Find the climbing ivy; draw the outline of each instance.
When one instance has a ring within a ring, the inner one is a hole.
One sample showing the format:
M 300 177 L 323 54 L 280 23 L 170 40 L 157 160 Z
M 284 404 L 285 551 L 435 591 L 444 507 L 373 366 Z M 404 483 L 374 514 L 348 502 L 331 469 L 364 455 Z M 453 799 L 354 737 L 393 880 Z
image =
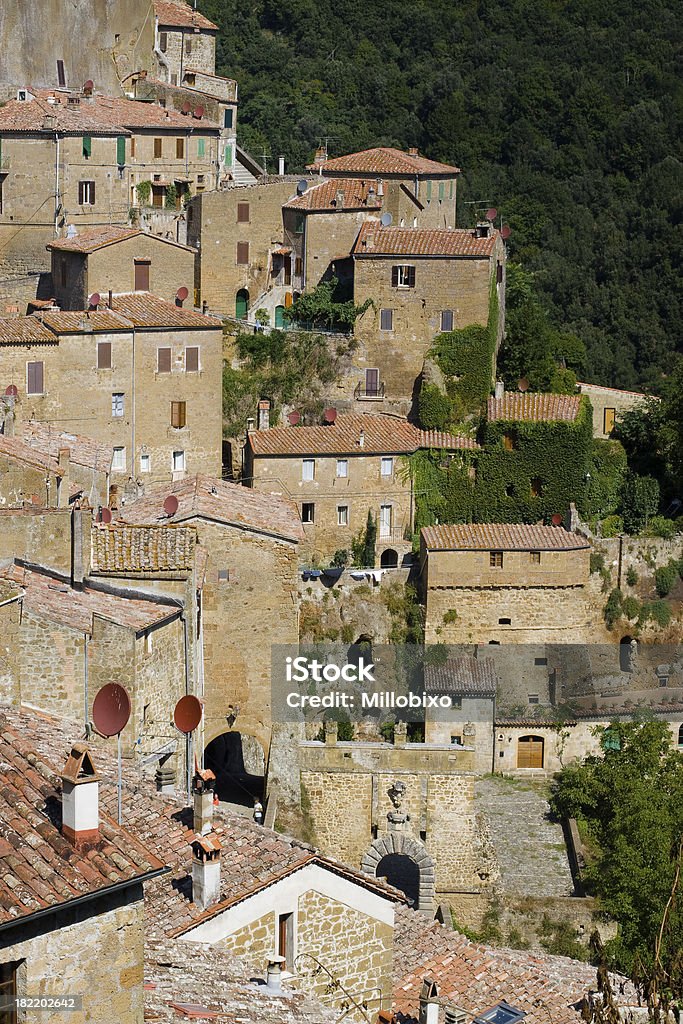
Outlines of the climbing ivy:
M 468 411 L 473 411 L 481 407 L 490 394 L 497 341 L 499 310 L 495 278 L 491 285 L 487 326 L 474 325 L 437 335 L 430 354 L 444 373 L 448 395 L 453 399 L 460 399 Z

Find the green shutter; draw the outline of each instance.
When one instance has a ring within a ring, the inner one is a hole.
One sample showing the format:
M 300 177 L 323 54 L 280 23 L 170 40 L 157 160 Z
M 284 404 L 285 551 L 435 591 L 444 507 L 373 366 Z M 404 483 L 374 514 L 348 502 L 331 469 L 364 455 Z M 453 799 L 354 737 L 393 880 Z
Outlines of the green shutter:
M 232 166 L 232 148 L 230 145 L 226 145 L 224 149 L 224 166 Z
M 449 199 L 453 199 L 454 182 L 451 179 L 450 183 L 449 194 Z
M 87 159 L 90 158 L 92 151 L 92 139 L 89 135 L 87 136 L 83 136 L 83 157 Z
M 432 196 L 432 184 L 431 180 L 427 180 L 426 185 L 426 197 L 427 201 L 430 201 Z
M 439 182 L 438 193 L 439 200 L 443 200 L 445 196 L 445 183 L 443 182 Z
M 126 141 L 125 136 L 117 136 L 117 164 L 122 167 L 126 162 Z
M 205 158 L 205 139 L 200 137 L 197 141 L 197 154 L 198 158 Z

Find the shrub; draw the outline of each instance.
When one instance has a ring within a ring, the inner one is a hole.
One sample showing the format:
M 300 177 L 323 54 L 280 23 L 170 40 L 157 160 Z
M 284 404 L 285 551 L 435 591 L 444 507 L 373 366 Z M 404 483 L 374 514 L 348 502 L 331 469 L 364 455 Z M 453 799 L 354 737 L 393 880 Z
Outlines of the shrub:
M 665 600 L 659 600 L 642 605 L 640 622 L 650 619 L 658 625 L 663 628 L 669 625 L 672 617 L 672 612 L 670 604 Z
M 648 525 L 647 532 L 648 535 L 658 537 L 665 539 L 672 539 L 678 532 L 678 527 L 675 521 L 667 519 L 663 516 L 653 516 Z
M 443 625 L 451 624 L 457 621 L 458 617 L 458 612 L 454 609 L 448 609 L 443 615 Z
M 452 404 L 450 399 L 440 391 L 436 385 L 429 383 L 423 383 L 420 390 L 418 404 L 418 418 L 421 427 L 426 430 L 444 430 L 452 418 Z
M 607 517 L 602 521 L 601 528 L 602 536 L 605 538 L 612 538 L 617 536 L 624 531 L 624 523 L 622 517 L 618 515 L 612 515 Z
M 657 593 L 660 598 L 667 596 L 676 582 L 679 574 L 679 565 L 677 561 L 670 561 L 667 565 L 659 568 L 655 572 L 655 588 Z
M 614 588 L 610 593 L 604 609 L 604 617 L 608 629 L 612 629 L 620 617 L 622 612 L 622 605 L 623 597 L 620 589 Z
M 635 586 L 637 583 L 639 578 L 637 572 L 633 566 L 630 566 L 626 573 L 626 581 L 629 586 Z
M 151 196 L 152 186 L 151 181 L 140 181 L 135 187 L 136 194 L 139 205 L 144 206 L 149 205 L 149 201 Z
M 335 552 L 331 562 L 331 567 L 336 568 L 343 568 L 348 565 L 350 556 L 348 549 L 337 549 Z
M 167 186 L 164 206 L 168 209 L 176 209 L 178 198 L 177 187 L 172 183 Z
M 264 326 L 269 325 L 270 321 L 270 315 L 267 309 L 262 307 L 257 309 L 254 315 L 256 322 Z
M 638 475 L 630 472 L 625 479 L 621 494 L 621 499 L 624 528 L 628 533 L 636 533 L 646 527 L 651 517 L 655 515 L 659 504 L 659 483 L 652 477 Z
M 354 630 L 353 626 L 349 623 L 342 624 L 341 633 L 341 641 L 345 644 L 351 644 L 353 640 L 354 636 Z
M 630 620 L 636 620 L 639 616 L 641 607 L 639 602 L 634 596 L 628 596 L 623 599 L 622 608 L 623 615 Z
M 590 555 L 590 573 L 592 574 L 601 572 L 605 566 L 604 555 L 598 552 L 592 552 Z

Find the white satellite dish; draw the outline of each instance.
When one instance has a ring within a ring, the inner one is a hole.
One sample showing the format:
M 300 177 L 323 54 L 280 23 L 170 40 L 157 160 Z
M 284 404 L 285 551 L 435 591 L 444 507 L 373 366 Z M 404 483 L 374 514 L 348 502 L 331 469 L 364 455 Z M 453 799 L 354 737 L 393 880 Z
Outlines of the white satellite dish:
M 382 226 L 386 227 L 391 225 L 393 221 L 392 213 L 386 212 L 381 215 L 380 222 Z

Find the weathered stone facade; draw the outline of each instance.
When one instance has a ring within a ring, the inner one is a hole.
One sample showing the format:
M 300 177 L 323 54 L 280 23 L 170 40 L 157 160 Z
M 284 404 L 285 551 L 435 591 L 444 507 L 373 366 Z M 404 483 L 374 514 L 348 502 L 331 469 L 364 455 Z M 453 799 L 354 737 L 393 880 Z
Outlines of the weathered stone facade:
M 617 417 L 631 410 L 645 405 L 648 400 L 648 396 L 640 393 L 599 386 L 595 384 L 578 383 L 578 388 L 581 394 L 587 395 L 591 403 L 593 414 L 593 437 L 600 439 L 606 439 L 610 437 Z

